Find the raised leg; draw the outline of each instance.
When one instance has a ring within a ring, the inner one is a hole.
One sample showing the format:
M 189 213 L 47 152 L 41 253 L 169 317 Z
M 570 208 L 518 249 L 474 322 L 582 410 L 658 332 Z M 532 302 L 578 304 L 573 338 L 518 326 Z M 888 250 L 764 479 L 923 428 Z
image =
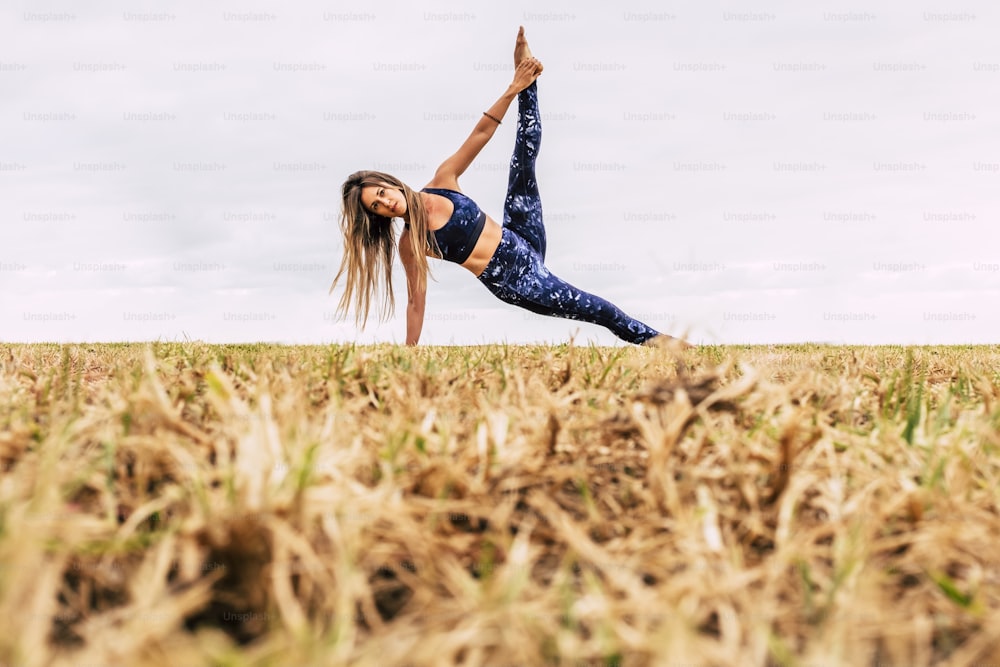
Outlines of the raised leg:
M 537 82 L 533 82 L 530 86 L 518 94 L 518 122 L 513 155 L 511 159 L 508 187 L 504 208 L 504 226 L 516 232 L 544 259 L 546 251 L 546 237 L 543 221 L 541 201 L 535 174 L 535 165 L 541 141 L 541 126 L 537 95 Z

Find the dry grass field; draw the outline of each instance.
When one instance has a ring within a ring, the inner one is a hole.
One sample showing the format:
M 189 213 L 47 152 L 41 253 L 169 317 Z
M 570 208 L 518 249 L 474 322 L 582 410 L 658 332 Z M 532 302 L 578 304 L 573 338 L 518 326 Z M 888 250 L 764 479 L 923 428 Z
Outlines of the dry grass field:
M 219 346 L 189 343 L 142 345 L 0 345 L 0 666 L 140 667 L 362 665 L 803 665 L 1000 665 L 1000 347 L 702 347 L 675 357 L 661 349 L 580 347 Z

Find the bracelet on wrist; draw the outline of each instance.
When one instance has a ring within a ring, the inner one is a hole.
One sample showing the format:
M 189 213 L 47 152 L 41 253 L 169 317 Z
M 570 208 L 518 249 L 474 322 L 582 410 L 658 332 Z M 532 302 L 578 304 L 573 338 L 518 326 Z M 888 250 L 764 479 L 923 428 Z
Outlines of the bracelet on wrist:
M 483 114 L 498 124 L 502 124 L 502 121 L 494 116 L 488 112 L 483 111 Z

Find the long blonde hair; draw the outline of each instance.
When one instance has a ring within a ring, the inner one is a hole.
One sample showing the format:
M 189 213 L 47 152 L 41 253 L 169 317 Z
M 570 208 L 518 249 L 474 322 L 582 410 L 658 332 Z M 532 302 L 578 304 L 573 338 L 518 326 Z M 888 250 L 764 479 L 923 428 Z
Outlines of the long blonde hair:
M 409 227 L 409 244 L 416 266 L 416 282 L 408 286 L 409 290 L 425 291 L 429 273 L 428 252 L 440 258 L 441 254 L 432 235 L 428 235 L 427 216 L 420 195 L 395 177 L 380 171 L 362 170 L 351 174 L 342 186 L 342 213 L 340 223 L 344 238 L 344 253 L 340 267 L 330 287 L 331 294 L 342 277 L 346 278 L 345 289 L 337 308 L 338 315 L 344 317 L 352 305 L 356 307 L 355 320 L 362 328 L 366 325 L 373 300 L 377 298 L 380 284 L 384 284 L 385 290 L 379 310 L 379 320 L 385 320 L 394 313 L 395 303 L 392 282 L 392 270 L 397 240 L 390 218 L 369 212 L 361 202 L 361 190 L 368 185 L 395 188 L 402 192 L 406 201 Z

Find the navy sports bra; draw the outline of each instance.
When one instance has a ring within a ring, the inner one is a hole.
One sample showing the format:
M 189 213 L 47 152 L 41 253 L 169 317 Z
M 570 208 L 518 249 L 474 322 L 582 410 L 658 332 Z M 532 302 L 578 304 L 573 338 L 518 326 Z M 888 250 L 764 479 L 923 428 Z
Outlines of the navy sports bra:
M 451 200 L 454 205 L 454 210 L 448 222 L 442 227 L 433 231 L 434 237 L 441 251 L 443 259 L 460 264 L 464 262 L 472 252 L 485 226 L 486 215 L 473 200 L 461 193 L 450 189 L 425 188 L 421 191 L 441 195 Z

